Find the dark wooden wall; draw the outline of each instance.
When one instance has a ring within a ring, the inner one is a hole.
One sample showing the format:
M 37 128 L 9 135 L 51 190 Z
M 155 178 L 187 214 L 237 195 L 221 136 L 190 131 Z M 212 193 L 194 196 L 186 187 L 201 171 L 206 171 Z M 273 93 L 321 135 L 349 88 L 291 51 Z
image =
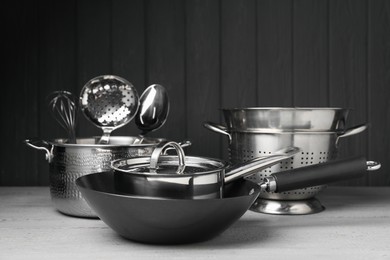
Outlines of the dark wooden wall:
M 82 87 L 90 78 L 103 74 L 116 74 L 133 82 L 140 94 L 149 84 L 160 83 L 168 89 L 171 102 L 171 112 L 166 125 L 152 135 L 178 140 L 190 139 L 193 143 L 189 153 L 199 155 L 226 158 L 226 139 L 203 128 L 201 123 L 206 120 L 222 122 L 221 107 L 272 106 L 335 106 L 352 108 L 348 125 L 370 122 L 370 129 L 363 134 L 348 138 L 341 143 L 341 155 L 363 155 L 382 162 L 383 166 L 380 172 L 361 179 L 340 183 L 344 185 L 390 185 L 390 105 L 390 1 L 386 0 L 257 0 L 97 0 L 62 0 L 58 1 L 28 0 L 7 2 L 10 6 L 1 10 L 2 23 L 3 77 L 1 102 L 2 140 L 0 185 L 48 185 L 48 165 L 44 158 L 44 153 L 30 148 L 23 144 L 24 139 L 35 136 L 45 139 L 64 136 L 64 132 L 48 113 L 46 97 L 53 90 L 70 90 L 78 95 Z M 101 131 L 79 115 L 78 136 L 100 135 Z M 135 135 L 139 132 L 132 121 L 129 125 L 115 131 L 113 135 Z

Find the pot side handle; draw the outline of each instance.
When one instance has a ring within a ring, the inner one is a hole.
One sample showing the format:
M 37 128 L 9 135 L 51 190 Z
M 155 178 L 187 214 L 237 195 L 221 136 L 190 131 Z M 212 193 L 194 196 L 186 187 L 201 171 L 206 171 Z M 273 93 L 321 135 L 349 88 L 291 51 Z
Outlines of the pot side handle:
M 362 124 L 350 128 L 346 130 L 341 134 L 338 136 L 339 138 L 346 137 L 360 133 L 364 131 L 368 128 L 369 125 L 367 124 Z
M 232 141 L 232 137 L 230 133 L 228 133 L 228 131 L 226 127 L 212 122 L 204 122 L 203 126 L 208 129 L 214 132 L 222 134 L 227 135 L 229 139 L 229 145 Z
M 335 143 L 337 147 L 340 139 L 341 138 L 342 138 L 354 135 L 360 133 L 364 131 L 368 128 L 369 125 L 367 124 L 362 124 L 360 125 L 359 125 L 349 128 L 343 132 L 339 134 L 338 135 Z
M 45 157 L 46 160 L 50 163 L 53 157 L 53 152 L 52 154 L 53 146 L 46 142 L 46 141 L 38 139 L 39 138 L 30 138 L 32 139 L 28 139 L 24 140 L 24 143 L 29 146 L 33 148 L 38 150 L 42 150 L 46 152 Z

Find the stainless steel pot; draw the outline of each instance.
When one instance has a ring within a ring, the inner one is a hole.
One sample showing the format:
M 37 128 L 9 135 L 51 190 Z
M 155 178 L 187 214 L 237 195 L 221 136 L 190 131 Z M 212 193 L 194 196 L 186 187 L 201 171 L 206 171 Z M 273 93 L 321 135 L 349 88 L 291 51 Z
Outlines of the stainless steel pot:
M 222 109 L 227 127 L 232 131 L 237 130 L 243 131 L 247 130 L 251 131 L 268 130 L 299 131 L 344 131 L 349 109 L 341 108 L 329 108 L 325 107 L 321 108 L 297 107 L 292 108 L 286 107 L 253 107 L 249 108 L 244 108 Z
M 139 143 L 140 137 L 130 137 L 114 136 L 110 138 L 110 144 L 98 144 L 100 137 L 82 138 L 77 138 L 75 144 L 67 143 L 67 139 L 56 139 L 48 141 L 37 139 L 29 139 L 24 141 L 27 145 L 36 149 L 45 151 L 49 166 L 50 194 L 56 208 L 61 212 L 68 215 L 82 217 L 97 217 L 97 216 L 82 197 L 75 184 L 75 180 L 81 176 L 93 173 L 102 172 L 110 170 L 110 162 L 115 159 L 151 155 L 155 147 L 161 142 L 167 140 L 159 138 L 143 138 L 141 143 Z M 190 145 L 189 141 L 181 143 L 182 147 Z
M 250 175 L 257 171 L 268 167 L 290 157 L 299 152 L 299 149 L 294 147 L 288 147 L 278 151 L 266 157 L 258 158 L 239 164 L 232 166 L 221 160 L 203 157 L 185 156 L 182 147 L 174 142 L 161 142 L 155 149 L 151 156 L 115 160 L 110 164 L 115 173 L 115 183 L 118 189 L 124 192 L 131 191 L 133 195 L 154 196 L 164 194 L 164 198 L 185 199 L 221 198 L 224 184 L 229 183 L 239 178 Z M 161 155 L 162 151 L 171 145 L 176 149 L 178 156 L 173 156 Z

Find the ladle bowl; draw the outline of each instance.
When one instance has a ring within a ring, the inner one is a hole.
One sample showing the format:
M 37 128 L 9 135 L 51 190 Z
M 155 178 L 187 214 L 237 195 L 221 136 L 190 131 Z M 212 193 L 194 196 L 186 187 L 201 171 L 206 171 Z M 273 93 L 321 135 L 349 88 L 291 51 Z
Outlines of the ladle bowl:
M 169 98 L 166 89 L 162 85 L 154 84 L 147 87 L 140 97 L 140 105 L 137 113 L 135 117 L 135 122 L 138 127 L 141 131 L 141 136 L 145 135 L 149 132 L 154 131 L 158 129 L 163 126 L 167 119 L 169 112 Z

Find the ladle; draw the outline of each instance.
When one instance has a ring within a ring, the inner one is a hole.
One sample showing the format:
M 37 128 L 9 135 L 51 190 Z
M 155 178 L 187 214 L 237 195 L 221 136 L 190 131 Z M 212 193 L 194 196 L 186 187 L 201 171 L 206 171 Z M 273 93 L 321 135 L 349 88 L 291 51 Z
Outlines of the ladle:
M 157 84 L 153 84 L 146 88 L 140 97 L 140 105 L 137 113 L 135 117 L 135 122 L 138 127 L 141 131 L 140 137 L 144 137 L 148 132 L 154 131 L 160 128 L 166 122 L 169 111 L 169 100 L 168 95 L 166 89 L 161 85 Z

